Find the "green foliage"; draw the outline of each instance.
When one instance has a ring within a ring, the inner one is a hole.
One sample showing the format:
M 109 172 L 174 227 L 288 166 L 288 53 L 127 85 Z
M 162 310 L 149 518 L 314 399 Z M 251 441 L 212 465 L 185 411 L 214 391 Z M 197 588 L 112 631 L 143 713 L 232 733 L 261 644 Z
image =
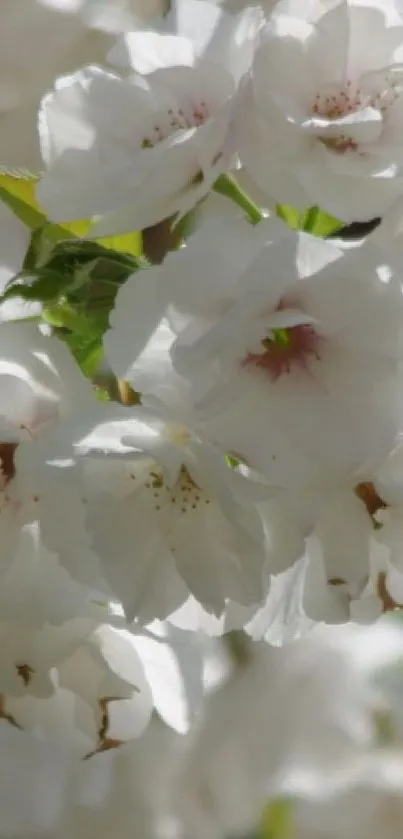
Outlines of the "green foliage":
M 225 456 L 225 460 L 228 466 L 232 469 L 234 469 L 238 467 L 240 462 L 238 459 L 233 456 L 229 454 Z
M 49 246 L 48 240 L 44 248 L 42 228 L 34 233 L 22 272 L 9 283 L 3 295 L 2 300 L 18 297 L 28 301 L 37 301 L 43 304 L 43 319 L 53 327 L 57 335 L 67 342 L 84 374 L 90 377 L 96 371 L 102 354 L 102 337 L 108 326 L 109 315 L 114 305 L 116 295 L 120 287 L 130 275 L 146 265 L 145 261 L 130 254 L 110 251 L 96 242 L 72 239 Z
M 36 198 L 36 191 L 37 177 L 31 176 L 16 176 L 2 172 L 0 176 L 0 198 L 25 225 L 35 231 L 41 230 L 42 245 L 46 242 L 50 245 L 63 240 L 86 236 L 91 226 L 90 220 L 81 220 L 56 224 L 49 223 Z M 142 236 L 138 231 L 120 236 L 106 237 L 98 240 L 105 248 L 120 252 L 124 252 L 139 256 L 142 252 Z
M 59 319 L 59 333 L 68 344 L 84 374 L 90 377 L 95 371 L 102 356 L 102 337 L 108 326 L 110 312 L 113 308 L 118 290 L 129 276 L 145 265 L 144 261 L 129 254 L 109 251 L 94 242 L 75 241 L 62 243 L 54 249 L 50 259 L 38 274 L 37 284 L 43 283 L 43 271 L 47 272 L 45 281 L 49 287 L 51 276 L 58 276 L 58 283 L 54 285 L 58 295 L 44 311 L 44 319 L 55 321 L 55 317 Z
M 79 237 L 86 236 L 90 227 L 90 220 L 58 224 L 51 224 L 36 201 L 36 188 L 37 178 L 30 176 L 16 176 L 2 172 L 0 176 L 0 198 L 24 224 L 32 230 L 31 242 L 24 263 L 22 272 L 9 283 L 1 299 L 6 300 L 16 296 L 30 302 L 38 301 L 43 304 L 43 319 L 53 327 L 55 333 L 68 344 L 84 374 L 92 378 L 101 359 L 102 353 L 102 337 L 108 325 L 109 314 L 113 306 L 118 289 L 128 276 L 146 264 L 142 257 L 142 233 L 135 232 L 123 236 L 107 237 L 98 241 L 87 241 Z

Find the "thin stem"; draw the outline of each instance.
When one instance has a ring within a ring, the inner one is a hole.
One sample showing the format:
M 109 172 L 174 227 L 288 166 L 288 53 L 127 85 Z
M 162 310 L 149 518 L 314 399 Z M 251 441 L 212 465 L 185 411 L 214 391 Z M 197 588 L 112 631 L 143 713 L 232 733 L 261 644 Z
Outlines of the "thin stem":
M 153 264 L 161 264 L 168 253 L 179 248 L 184 240 L 189 236 L 194 227 L 196 214 L 193 209 L 177 221 L 176 215 L 168 218 L 157 224 L 142 231 L 144 256 Z
M 120 402 L 120 395 L 118 385 L 118 381 L 113 374 L 100 372 L 93 375 L 91 379 L 92 384 L 95 390 L 96 391 L 107 394 L 108 400 L 115 402 Z
M 288 219 L 287 214 L 284 209 L 284 206 L 281 204 L 276 204 L 276 215 L 280 218 L 288 225 Z
M 303 227 L 304 232 L 311 232 L 314 230 L 318 217 L 320 211 L 318 206 L 313 206 L 307 211 L 305 221 Z
M 215 182 L 213 187 L 214 191 L 233 201 L 236 204 L 245 212 L 252 224 L 258 224 L 264 217 L 262 211 L 239 185 L 234 177 L 230 173 L 225 173 L 220 175 Z
M 128 382 L 118 379 L 118 388 L 120 400 L 121 404 L 128 406 L 132 406 L 138 404 L 139 400 L 139 394 L 134 391 L 131 387 Z
M 237 668 L 246 666 L 250 662 L 252 655 L 251 644 L 251 640 L 245 632 L 241 630 L 232 630 L 223 636 L 228 652 L 233 663 Z

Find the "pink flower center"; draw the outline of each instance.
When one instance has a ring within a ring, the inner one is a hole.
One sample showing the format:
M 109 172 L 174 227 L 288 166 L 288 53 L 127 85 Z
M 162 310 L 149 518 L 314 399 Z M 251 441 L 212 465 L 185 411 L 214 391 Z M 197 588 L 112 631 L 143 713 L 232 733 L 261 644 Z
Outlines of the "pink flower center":
M 319 362 L 320 358 L 319 351 L 320 337 L 310 324 L 301 324 L 291 328 L 274 330 L 272 337 L 264 339 L 261 343 L 264 351 L 260 353 L 249 353 L 242 364 L 246 367 L 253 367 L 267 373 L 271 380 L 275 381 L 285 374 L 290 374 L 293 368 L 308 369 L 308 360 L 313 357 Z
M 311 109 L 311 115 L 326 118 L 330 121 L 339 119 L 369 107 L 385 112 L 401 93 L 400 85 L 387 75 L 383 79 L 378 81 L 379 91 L 374 93 L 365 92 L 361 87 L 355 86 L 351 80 L 347 80 L 338 88 L 317 93 Z M 327 147 L 339 154 L 358 150 L 358 143 L 354 138 L 345 134 L 341 134 L 335 137 L 323 136 L 318 137 Z
M 358 88 L 354 91 L 351 81 L 348 81 L 343 89 L 337 92 L 331 94 L 319 93 L 316 96 L 312 108 L 313 115 L 324 117 L 330 120 L 340 119 L 342 117 L 362 109 L 367 103 L 365 99 L 362 95 L 362 91 Z M 338 153 L 343 153 L 357 150 L 357 143 L 350 137 L 342 134 L 335 138 L 323 137 L 319 137 L 325 145 Z
M 188 130 L 192 128 L 198 127 L 206 122 L 210 115 L 209 110 L 205 101 L 195 102 L 191 103 L 177 110 L 171 109 L 165 112 L 161 112 L 155 122 L 151 129 L 143 139 L 141 144 L 143 149 L 148 148 L 152 148 L 173 134 L 180 130 Z

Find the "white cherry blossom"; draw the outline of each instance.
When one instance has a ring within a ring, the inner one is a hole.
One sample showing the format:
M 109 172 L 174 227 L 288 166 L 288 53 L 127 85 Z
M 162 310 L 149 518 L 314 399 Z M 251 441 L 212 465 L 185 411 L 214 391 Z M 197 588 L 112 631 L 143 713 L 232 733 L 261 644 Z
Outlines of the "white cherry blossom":
M 51 437 L 34 447 L 27 444 L 17 451 L 17 470 L 23 498 L 36 494 L 35 514 L 40 523 L 42 539 L 49 549 L 59 554 L 63 565 L 74 578 L 122 601 L 127 615 L 147 623 L 157 617 L 165 618 L 184 604 L 192 593 L 207 611 L 220 616 L 230 601 L 247 606 L 261 603 L 270 580 L 262 574 L 265 562 L 274 574 L 289 566 L 303 552 L 303 538 L 298 523 L 283 513 L 271 499 L 269 488 L 254 475 L 230 468 L 223 453 L 179 421 L 180 413 L 155 402 L 153 409 L 98 406 L 80 426 L 75 417 L 60 426 Z M 69 510 L 69 517 L 60 517 L 59 508 Z
M 69 656 L 107 615 L 104 610 L 90 602 L 87 590 L 71 580 L 59 564 L 56 556 L 48 552 L 41 544 L 35 526 L 25 526 L 20 531 L 13 560 L 9 568 L 2 575 L 0 618 L 1 651 L 0 660 L 0 693 L 17 697 L 28 694 L 43 697 L 51 695 L 56 687 L 51 674 L 52 669 Z
M 107 607 L 95 603 L 86 589 L 73 582 L 59 565 L 56 557 L 44 549 L 39 540 L 37 529 L 31 526 L 21 530 L 13 563 L 2 577 L 0 612 L 0 633 L 1 641 L 0 676 L 1 718 L 20 728 L 43 732 L 45 739 L 59 743 L 81 756 L 112 746 L 141 733 L 148 721 L 152 710 L 152 694 L 139 656 L 133 643 L 122 636 L 119 629 L 108 625 L 110 618 Z M 131 669 L 124 663 L 130 654 Z
M 54 691 L 47 697 L 36 697 L 29 694 L 21 697 L 6 695 L 3 701 L 3 715 L 22 729 L 42 732 L 44 738 L 61 744 L 78 758 L 88 757 L 99 752 L 119 747 L 121 743 L 140 735 L 149 721 L 152 709 L 152 697 L 141 663 L 129 641 L 119 637 L 118 630 L 106 625 L 102 625 L 53 671 Z
M 304 234 L 282 233 L 268 219 L 252 230 L 228 219 L 196 233 L 185 249 L 170 256 L 161 268 L 161 288 L 166 278 L 173 303 L 170 320 L 178 336 L 171 350 L 174 367 L 189 383 L 198 421 L 217 444 L 245 460 L 250 466 L 263 472 L 270 483 L 294 491 L 302 485 L 318 492 L 349 480 L 353 486 L 372 472 L 373 466 L 394 446 L 403 424 L 400 380 L 402 353 L 401 309 L 403 301 L 400 275 L 382 265 L 386 257 L 369 246 L 341 252 L 337 247 Z M 209 266 L 196 262 L 196 254 L 203 249 L 210 254 Z
M 187 599 L 190 591 L 210 611 L 219 616 L 229 599 L 244 604 L 258 603 L 263 595 L 262 569 L 268 547 L 265 522 L 265 488 L 230 469 L 225 462 L 223 455 L 183 426 L 172 424 L 141 409 L 129 411 L 121 433 L 126 444 L 131 446 L 133 453 L 122 460 L 85 458 L 82 462 L 87 529 L 92 533 L 93 548 L 100 560 L 104 575 L 131 617 L 137 616 L 144 622 L 169 615 Z M 294 557 L 286 554 L 285 561 L 293 561 Z
M 164 66 L 146 75 L 135 74 L 127 78 L 91 67 L 57 80 L 54 91 L 43 99 L 39 120 L 42 153 L 47 170 L 38 187 L 38 200 L 53 221 L 100 216 L 92 230 L 92 235 L 105 235 L 132 231 L 155 224 L 178 213 L 185 213 L 209 192 L 218 175 L 229 167 L 235 150 L 231 141 L 230 122 L 236 86 L 234 78 L 222 63 L 207 60 L 196 62 L 191 42 L 184 38 L 175 37 L 175 66 Z M 159 44 L 172 55 L 172 36 L 153 36 L 156 51 Z M 149 33 L 137 33 L 136 40 L 147 39 Z
M 8 430 L 8 439 L 16 443 L 24 439 L 29 440 L 38 439 L 61 420 L 81 409 L 89 408 L 93 403 L 92 389 L 90 383 L 86 381 L 66 346 L 59 339 L 44 336 L 33 323 L 10 323 L 1 324 L 0 335 L 0 414 L 1 422 Z
M 263 606 L 246 624 L 245 629 L 254 639 L 264 638 L 270 643 L 283 644 L 310 631 L 315 621 L 334 624 L 350 621 L 366 624 L 376 621 L 383 613 L 392 612 L 400 608 L 403 601 L 402 544 L 401 506 L 396 501 L 396 484 L 392 486 L 390 464 L 386 463 L 374 474 L 374 482 L 359 483 L 353 490 L 349 487 L 328 494 L 315 509 L 315 516 L 305 542 L 305 553 L 293 568 L 275 577 Z
M 280 202 L 300 207 L 317 205 L 345 222 L 370 219 L 383 214 L 403 192 L 400 132 L 403 110 L 401 66 L 403 51 L 403 16 L 401 7 L 392 0 L 339 0 L 331 3 L 302 4 L 301 13 L 283 3 L 283 14 L 277 13 L 270 18 L 262 32 L 251 73 L 239 105 L 237 125 L 241 159 L 259 184 Z
M 0 668 L 0 719 L 25 731 L 40 733 L 46 741 L 59 745 L 75 759 L 118 748 L 121 744 L 140 736 L 146 727 L 154 707 L 167 724 L 182 733 L 187 730 L 202 699 L 202 658 L 193 636 L 172 627 L 150 626 L 146 632 L 136 629 L 130 632 L 123 618 L 113 613 L 107 604 L 99 604 L 90 590 L 72 581 L 53 555 L 39 543 L 37 531 L 26 527 L 21 534 L 13 566 L 2 576 L 0 633 L 1 643 Z

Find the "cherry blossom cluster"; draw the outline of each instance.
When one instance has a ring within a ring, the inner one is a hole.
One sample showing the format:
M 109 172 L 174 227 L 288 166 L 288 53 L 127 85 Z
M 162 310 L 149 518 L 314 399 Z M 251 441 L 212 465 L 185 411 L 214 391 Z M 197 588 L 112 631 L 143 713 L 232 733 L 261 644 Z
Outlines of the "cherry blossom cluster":
M 259 839 L 399 839 L 403 829 L 403 177 L 403 1 L 395 0 L 3 0 L 0 43 L 0 839 L 132 839 L 233 839 L 252 834 Z

